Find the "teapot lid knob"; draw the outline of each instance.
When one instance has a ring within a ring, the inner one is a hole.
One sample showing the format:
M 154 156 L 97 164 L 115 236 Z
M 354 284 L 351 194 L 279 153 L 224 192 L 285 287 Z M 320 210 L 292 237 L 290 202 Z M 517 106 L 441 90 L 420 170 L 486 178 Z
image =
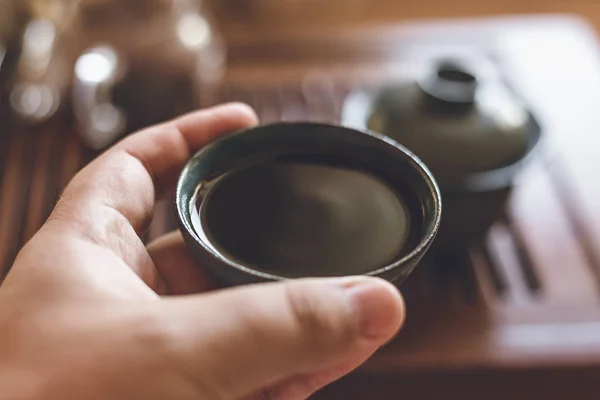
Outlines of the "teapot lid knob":
M 447 114 L 462 114 L 468 112 L 474 104 L 478 85 L 478 80 L 474 73 L 462 64 L 455 61 L 443 61 L 436 64 L 434 68 L 421 79 L 418 82 L 420 88 L 424 95 L 426 108 L 429 112 Z

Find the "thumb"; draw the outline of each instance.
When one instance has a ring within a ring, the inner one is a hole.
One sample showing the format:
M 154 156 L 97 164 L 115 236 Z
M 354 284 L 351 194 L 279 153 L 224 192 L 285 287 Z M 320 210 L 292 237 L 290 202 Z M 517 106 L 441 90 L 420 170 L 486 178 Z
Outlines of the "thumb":
M 377 278 L 358 277 L 338 279 L 307 279 L 247 286 L 184 298 L 164 300 L 165 316 L 170 323 L 178 365 L 185 366 L 185 376 L 190 377 L 207 398 L 235 399 L 274 387 L 278 393 L 287 393 L 281 385 L 287 382 L 296 382 L 295 377 L 302 377 L 304 382 L 317 382 L 318 387 L 328 383 L 317 377 L 330 376 L 335 379 L 335 370 L 350 371 L 396 334 L 404 319 L 404 310 L 402 298 L 394 286 Z M 320 387 L 309 388 L 316 391 Z

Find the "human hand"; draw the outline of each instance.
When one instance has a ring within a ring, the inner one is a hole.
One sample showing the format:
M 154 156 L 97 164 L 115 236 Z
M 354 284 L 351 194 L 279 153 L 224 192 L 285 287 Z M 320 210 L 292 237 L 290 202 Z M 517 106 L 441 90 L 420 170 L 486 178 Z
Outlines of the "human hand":
M 323 386 L 353 370 L 393 336 L 402 324 L 404 313 L 402 298 L 393 286 L 376 278 L 305 279 L 217 290 L 191 260 L 178 233 L 172 233 L 145 247 L 139 238 L 151 221 L 155 200 L 171 193 L 179 172 L 192 153 L 217 136 L 256 124 L 258 119 L 246 105 L 232 104 L 196 112 L 129 136 L 84 168 L 69 184 L 48 221 L 20 253 L 0 292 L 0 399 L 125 399 L 202 399 L 217 400 L 260 399 L 303 400 Z

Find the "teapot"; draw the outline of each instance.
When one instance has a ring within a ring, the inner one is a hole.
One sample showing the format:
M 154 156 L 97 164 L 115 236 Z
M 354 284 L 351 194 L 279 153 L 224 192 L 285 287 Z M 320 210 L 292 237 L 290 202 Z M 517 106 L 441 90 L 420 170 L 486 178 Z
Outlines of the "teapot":
M 443 213 L 441 227 L 435 246 L 462 248 L 482 239 L 487 231 L 502 212 L 514 185 L 515 178 L 538 144 L 541 134 L 540 126 L 526 104 L 499 74 L 487 74 L 476 59 L 464 57 L 435 57 L 413 74 L 407 73 L 397 80 L 379 86 L 372 90 L 361 90 L 350 94 L 344 105 L 342 119 L 344 124 L 372 130 L 383 134 L 402 144 L 414 153 L 430 168 L 442 191 Z

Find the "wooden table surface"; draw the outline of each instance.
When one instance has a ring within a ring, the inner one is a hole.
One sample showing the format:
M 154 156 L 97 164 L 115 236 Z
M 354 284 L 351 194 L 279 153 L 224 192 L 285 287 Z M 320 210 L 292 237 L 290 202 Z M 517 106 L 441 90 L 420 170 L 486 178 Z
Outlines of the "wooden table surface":
M 269 37 L 234 35 L 230 49 L 230 65 L 224 86 L 210 101 L 243 100 L 255 106 L 263 121 L 304 119 L 338 121 L 345 96 L 355 88 L 380 82 L 400 71 L 409 59 L 442 49 L 473 48 L 491 53 L 533 108 L 543 127 L 544 140 L 539 154 L 521 177 L 504 217 L 496 223 L 487 238 L 464 254 L 435 255 L 402 286 L 408 305 L 408 320 L 398 338 L 379 352 L 356 373 L 324 390 L 318 398 L 345 399 L 478 399 L 531 398 L 535 399 L 596 398 L 600 365 L 600 238 L 600 160 L 597 154 L 600 147 L 600 54 L 594 32 L 586 23 L 572 17 L 542 16 L 453 21 L 372 27 L 349 30 L 323 28 Z M 0 269 L 8 270 L 17 251 L 46 218 L 62 188 L 74 173 L 96 155 L 82 146 L 67 119 L 60 116 L 42 126 L 22 131 L 5 129 L 0 135 Z M 175 226 L 170 202 L 158 205 L 155 219 L 144 239 L 149 240 Z

